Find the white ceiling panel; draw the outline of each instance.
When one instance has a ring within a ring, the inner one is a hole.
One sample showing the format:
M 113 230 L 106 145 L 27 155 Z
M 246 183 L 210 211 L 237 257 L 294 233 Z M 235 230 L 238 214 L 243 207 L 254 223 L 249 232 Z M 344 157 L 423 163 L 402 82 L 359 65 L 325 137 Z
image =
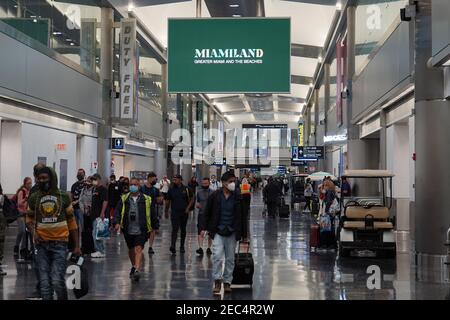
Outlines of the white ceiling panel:
M 297 43 L 315 46 L 323 47 L 329 29 L 332 21 L 333 16 L 337 9 L 333 6 L 320 5 L 276 0 L 264 0 L 266 17 L 291 17 L 291 40 L 293 43 Z
M 302 98 L 306 98 L 308 93 L 310 89 L 310 87 L 306 85 L 296 84 L 291 84 L 291 96 Z
M 307 76 L 311 77 L 313 76 L 316 69 L 318 63 L 318 59 L 308 58 L 293 56 L 291 58 L 291 74 L 294 75 Z

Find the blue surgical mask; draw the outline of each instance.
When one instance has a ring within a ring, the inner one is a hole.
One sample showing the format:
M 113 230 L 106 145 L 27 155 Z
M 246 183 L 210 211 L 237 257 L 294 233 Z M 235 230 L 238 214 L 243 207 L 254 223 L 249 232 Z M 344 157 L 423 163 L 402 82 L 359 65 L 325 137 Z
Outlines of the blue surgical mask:
M 130 185 L 130 192 L 133 193 L 137 193 L 139 191 L 139 187 L 135 185 Z

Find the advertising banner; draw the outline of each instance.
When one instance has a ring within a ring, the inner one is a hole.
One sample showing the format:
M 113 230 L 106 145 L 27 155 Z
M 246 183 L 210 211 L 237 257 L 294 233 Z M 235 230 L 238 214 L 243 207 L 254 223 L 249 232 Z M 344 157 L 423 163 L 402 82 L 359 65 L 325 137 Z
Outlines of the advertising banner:
M 185 19 L 169 19 L 168 26 L 168 93 L 290 93 L 290 18 L 215 18 Z

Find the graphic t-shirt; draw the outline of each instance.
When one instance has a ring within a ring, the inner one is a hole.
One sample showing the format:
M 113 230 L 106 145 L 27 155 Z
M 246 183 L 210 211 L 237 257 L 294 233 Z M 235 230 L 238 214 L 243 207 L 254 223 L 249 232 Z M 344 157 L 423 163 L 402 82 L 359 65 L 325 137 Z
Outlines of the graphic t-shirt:
M 37 235 L 44 241 L 68 241 L 69 234 L 69 230 L 74 230 L 78 228 L 75 220 L 69 194 L 58 191 L 52 194 L 44 195 L 40 192 L 33 193 L 28 202 L 30 209 L 27 214 L 27 222 L 35 222 Z

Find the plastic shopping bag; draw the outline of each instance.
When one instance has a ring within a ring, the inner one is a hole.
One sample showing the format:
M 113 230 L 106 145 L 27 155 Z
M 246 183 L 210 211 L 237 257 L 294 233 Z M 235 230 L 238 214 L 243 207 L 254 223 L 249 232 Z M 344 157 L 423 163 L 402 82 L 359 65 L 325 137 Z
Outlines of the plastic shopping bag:
M 109 219 L 106 218 L 102 220 L 101 218 L 97 218 L 96 220 L 95 229 L 95 236 L 96 240 L 108 239 L 110 238 L 109 223 Z
M 330 232 L 332 228 L 331 219 L 329 215 L 327 214 L 325 214 L 320 217 L 320 224 L 319 222 L 320 228 L 320 232 Z

